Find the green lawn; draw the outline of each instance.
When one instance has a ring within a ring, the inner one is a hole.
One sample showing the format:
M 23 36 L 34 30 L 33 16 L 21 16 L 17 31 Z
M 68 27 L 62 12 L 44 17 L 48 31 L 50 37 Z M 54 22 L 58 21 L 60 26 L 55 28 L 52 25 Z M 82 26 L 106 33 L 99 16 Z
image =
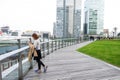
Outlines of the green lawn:
M 120 67 L 120 40 L 99 40 L 101 41 L 96 41 L 84 47 L 77 50 L 78 51 L 86 54 L 91 56 L 102 60 L 109 63 L 114 65 Z

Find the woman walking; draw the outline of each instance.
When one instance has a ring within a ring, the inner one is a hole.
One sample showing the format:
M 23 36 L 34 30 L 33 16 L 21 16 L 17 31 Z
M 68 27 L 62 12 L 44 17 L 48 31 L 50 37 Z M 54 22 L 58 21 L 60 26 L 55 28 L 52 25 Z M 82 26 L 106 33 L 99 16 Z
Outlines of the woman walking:
M 34 56 L 34 61 L 35 59 L 38 64 L 38 69 L 34 71 L 36 72 L 39 73 L 41 73 L 41 66 L 43 66 L 44 70 L 45 73 L 47 71 L 47 67 L 49 66 L 45 66 L 45 64 L 40 60 L 42 59 L 41 52 L 40 43 L 39 36 L 35 33 L 33 33 L 32 36 L 33 40 L 34 38 L 34 43 L 33 44 L 36 51 L 37 52 L 37 56 Z

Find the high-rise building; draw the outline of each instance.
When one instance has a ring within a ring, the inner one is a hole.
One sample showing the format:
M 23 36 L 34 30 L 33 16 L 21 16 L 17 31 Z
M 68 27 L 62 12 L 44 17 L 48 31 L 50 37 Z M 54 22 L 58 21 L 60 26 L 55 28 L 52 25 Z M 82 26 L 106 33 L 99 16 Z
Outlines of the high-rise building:
M 94 0 L 86 0 L 85 3 L 84 9 L 85 13 L 84 11 L 85 16 L 84 20 L 85 18 L 84 27 L 84 34 L 93 35 L 98 35 L 102 33 L 103 33 L 104 19 L 104 0 L 96 0 L 98 1 Z
M 81 0 L 76 0 L 76 1 L 75 3 L 78 3 L 76 4 L 75 5 L 74 2 L 75 0 L 57 0 L 57 13 L 56 26 L 54 26 L 54 32 L 53 32 L 56 37 L 61 38 L 65 38 L 76 37 L 80 36 L 80 32 L 81 26 L 80 27 L 81 23 L 81 8 L 80 10 L 81 5 Z M 80 5 L 78 5 L 79 3 Z
M 81 33 L 81 9 L 76 9 L 75 12 L 75 19 L 74 32 L 74 36 L 75 38 L 79 38 Z
M 63 14 L 64 8 L 62 7 L 57 7 L 57 17 L 56 22 L 55 31 L 56 31 L 54 35 L 58 38 L 62 38 L 63 36 Z
M 66 9 L 66 30 L 67 28 L 66 35 L 67 33 L 66 37 L 69 37 L 67 38 L 73 37 L 73 14 L 74 16 L 73 11 L 73 6 L 67 6 Z

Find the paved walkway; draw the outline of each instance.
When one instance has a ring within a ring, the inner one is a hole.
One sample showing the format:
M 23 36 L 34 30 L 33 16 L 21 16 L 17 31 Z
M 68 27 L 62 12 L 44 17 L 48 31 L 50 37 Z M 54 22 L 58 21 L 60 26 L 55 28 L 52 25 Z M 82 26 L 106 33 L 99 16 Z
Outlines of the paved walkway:
M 25 76 L 24 80 L 120 80 L 120 70 L 114 68 L 108 65 L 102 61 L 92 58 L 76 51 L 77 48 L 81 47 L 90 43 L 91 42 L 86 42 L 76 45 L 71 46 L 64 48 L 58 50 L 46 57 L 44 61 L 49 67 L 47 73 L 43 73 L 39 74 L 35 73 L 34 70 L 32 70 Z M 38 67 L 36 65 L 34 69 Z

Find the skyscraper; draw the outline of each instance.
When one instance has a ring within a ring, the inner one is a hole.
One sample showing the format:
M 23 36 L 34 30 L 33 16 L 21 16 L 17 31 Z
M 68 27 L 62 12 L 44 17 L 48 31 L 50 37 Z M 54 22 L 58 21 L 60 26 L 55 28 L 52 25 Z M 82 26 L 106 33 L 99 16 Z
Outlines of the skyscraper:
M 85 16 L 84 20 L 85 18 L 84 27 L 84 34 L 94 35 L 98 35 L 103 33 L 104 19 L 104 0 L 96 0 L 98 1 L 94 0 L 86 0 L 85 3 L 84 9 L 85 13 L 84 11 Z
M 76 9 L 75 12 L 75 18 L 74 31 L 74 36 L 75 38 L 79 38 L 81 34 L 81 9 Z
M 56 17 L 57 15 L 56 22 L 56 28 L 55 26 L 56 30 L 56 34 L 55 32 L 56 37 L 63 38 L 67 38 L 80 36 L 80 32 L 81 26 L 80 27 L 81 23 L 81 8 L 80 10 L 81 6 L 81 0 L 57 0 L 57 13 Z M 77 3 L 76 5 L 74 4 Z M 75 1 L 77 2 L 74 2 Z
M 73 11 L 73 6 L 67 6 L 66 9 L 66 23 L 67 35 L 66 37 L 70 38 L 73 37 L 73 14 L 74 16 Z
M 63 13 L 64 9 L 63 7 L 57 7 L 57 11 L 56 24 L 56 37 L 61 38 L 63 37 L 63 17 L 64 19 L 63 15 L 64 17 Z

